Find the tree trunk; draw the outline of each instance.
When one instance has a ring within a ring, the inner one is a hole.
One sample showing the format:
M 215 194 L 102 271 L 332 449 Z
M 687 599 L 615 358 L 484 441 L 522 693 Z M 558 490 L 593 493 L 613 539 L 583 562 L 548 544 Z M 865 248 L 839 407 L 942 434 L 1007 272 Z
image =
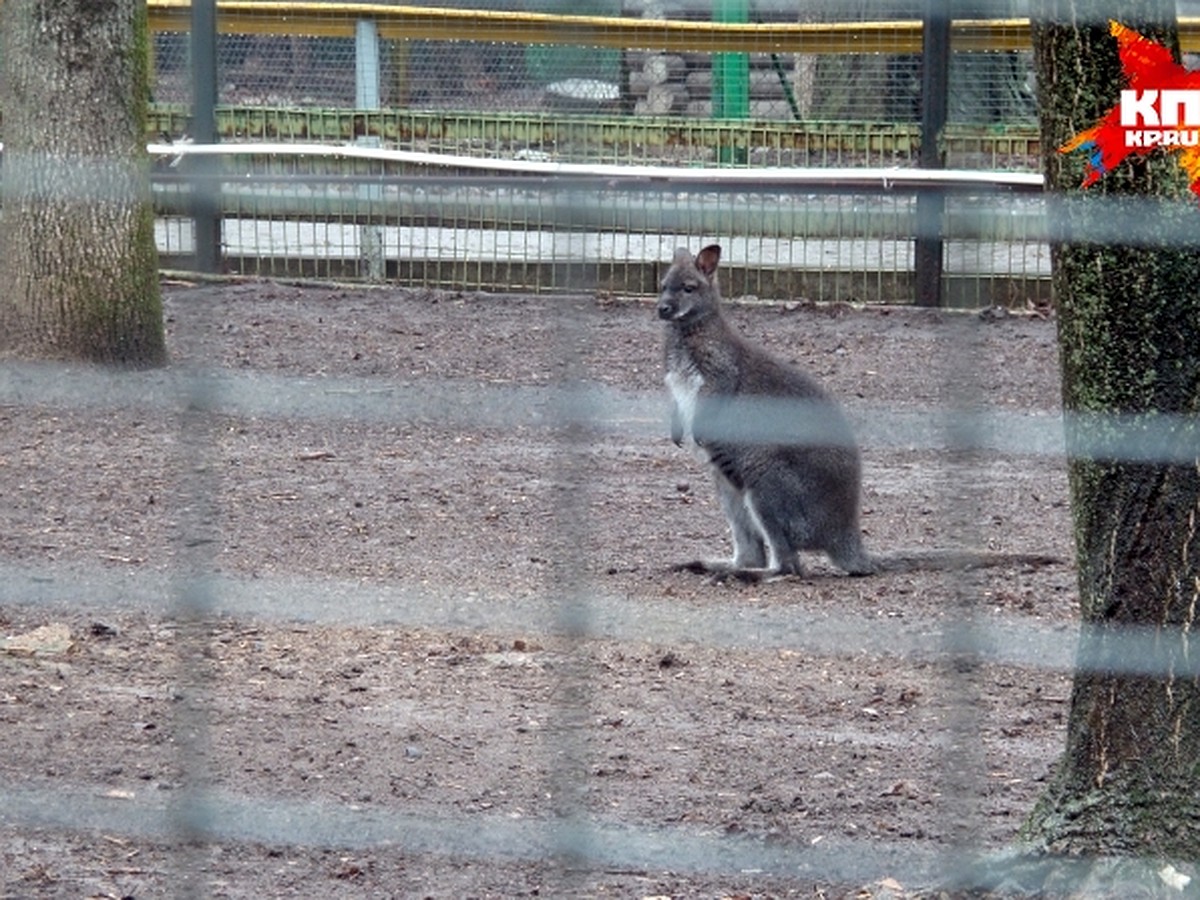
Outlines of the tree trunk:
M 1124 83 L 1116 46 L 1107 22 L 1086 0 L 1051 0 L 1035 5 L 1034 36 L 1043 158 L 1056 241 L 1051 248 L 1066 410 L 1076 424 L 1068 429 L 1069 480 L 1077 550 L 1083 631 L 1072 696 L 1065 753 L 1025 829 L 1033 846 L 1054 853 L 1197 858 L 1200 853 L 1200 691 L 1190 641 L 1200 597 L 1200 460 L 1144 459 L 1195 431 L 1169 414 L 1193 416 L 1200 400 L 1200 253 L 1184 244 L 1200 232 L 1200 212 L 1175 159 L 1158 150 L 1148 159 L 1131 159 L 1083 192 L 1085 152 L 1062 154 L 1056 148 L 1095 123 L 1117 102 Z M 1121 7 L 1121 22 L 1179 53 L 1173 0 L 1137 0 Z M 1129 243 L 1105 243 L 1099 234 L 1116 219 Z M 1121 458 L 1130 445 L 1143 451 L 1139 459 Z
M 5 0 L 0 6 L 0 88 L 5 144 L 0 221 L 0 352 L 21 357 L 63 358 L 137 366 L 158 365 L 166 359 L 145 139 L 149 51 L 145 4 L 136 0 Z

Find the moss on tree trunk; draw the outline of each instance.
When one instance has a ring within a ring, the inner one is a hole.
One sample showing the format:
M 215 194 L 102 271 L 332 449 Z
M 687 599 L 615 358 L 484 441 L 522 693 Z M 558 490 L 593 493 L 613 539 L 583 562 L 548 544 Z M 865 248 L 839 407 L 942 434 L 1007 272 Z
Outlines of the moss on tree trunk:
M 0 106 L 4 111 L 5 166 L 0 224 L 0 346 L 8 355 L 74 359 L 139 366 L 159 365 L 166 357 L 145 143 L 145 114 L 148 85 L 148 35 L 145 4 L 133 0 L 8 0 L 0 5 Z
M 1082 421 L 1068 433 L 1069 479 L 1078 558 L 1083 637 L 1071 701 L 1066 752 L 1026 827 L 1026 837 L 1037 847 L 1059 853 L 1163 855 L 1192 859 L 1200 855 L 1200 691 L 1191 641 L 1200 593 L 1200 461 L 1128 459 L 1102 449 L 1135 446 L 1149 452 L 1169 446 L 1193 429 L 1181 418 L 1195 414 L 1200 396 L 1200 253 L 1185 244 L 1200 235 L 1200 210 L 1175 160 L 1161 151 L 1145 160 L 1127 162 L 1085 192 L 1081 190 L 1084 153 L 1060 154 L 1055 148 L 1097 121 L 1117 102 L 1123 83 L 1115 41 L 1093 4 L 1052 0 L 1037 7 L 1034 30 L 1044 165 L 1058 243 L 1051 246 L 1065 407 Z M 1139 0 L 1121 7 L 1120 21 L 1178 52 L 1173 1 Z M 1129 243 L 1108 243 L 1093 237 L 1117 220 Z M 1128 647 L 1131 633 L 1143 637 L 1136 652 Z

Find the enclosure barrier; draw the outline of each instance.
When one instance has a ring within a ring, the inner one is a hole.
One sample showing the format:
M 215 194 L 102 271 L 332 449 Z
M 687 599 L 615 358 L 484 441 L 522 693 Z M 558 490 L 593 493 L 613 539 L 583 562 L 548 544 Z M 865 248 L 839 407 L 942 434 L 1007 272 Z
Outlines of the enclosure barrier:
M 275 242 L 312 267 L 302 274 L 362 278 L 368 265 L 354 222 L 368 221 L 382 229 L 376 269 L 401 282 L 456 288 L 466 283 L 507 290 L 607 291 L 619 294 L 654 292 L 664 253 L 696 234 L 725 235 L 728 292 L 772 298 L 842 299 L 911 296 L 911 235 L 916 233 L 914 195 L 931 189 L 951 197 L 944 235 L 948 242 L 946 283 L 951 302 L 958 306 L 1022 305 L 1044 302 L 1048 269 L 1039 174 L 891 168 L 823 169 L 630 166 L 469 157 L 350 145 L 246 144 L 154 144 L 149 149 L 159 159 L 218 156 L 226 159 L 218 195 L 225 220 L 225 253 L 237 269 L 265 275 L 295 273 L 292 264 L 262 252 L 264 243 Z M 159 209 L 173 218 L 159 227 L 167 264 L 185 266 L 192 247 L 186 219 L 191 189 L 186 181 L 162 178 L 157 191 Z M 398 167 L 387 174 L 346 175 L 340 164 L 323 175 L 313 164 L 327 160 L 364 161 Z M 368 184 L 381 188 L 374 200 L 363 199 L 358 190 Z M 620 235 L 657 235 L 636 243 Z
M 572 107 L 538 112 L 414 108 L 394 93 L 398 70 L 421 68 L 409 56 L 423 40 L 448 47 L 470 34 L 486 34 L 487 46 L 533 53 L 532 47 L 653 48 L 641 76 L 672 78 L 667 101 L 677 103 L 680 53 L 756 53 L 773 61 L 756 82 L 785 93 L 809 75 L 813 59 L 893 55 L 911 65 L 923 42 L 920 21 L 734 23 L 348 3 L 221 2 L 215 27 L 226 36 L 343 41 L 339 66 L 353 74 L 359 50 L 392 40 L 395 51 L 360 60 L 349 97 L 371 96 L 373 108 L 320 109 L 302 95 L 291 104 L 241 105 L 232 97 L 215 108 L 213 138 L 228 142 L 371 141 L 395 148 L 441 152 L 452 158 L 471 156 L 586 163 L 710 167 L 720 159 L 755 169 L 915 165 L 922 129 L 913 122 L 830 121 L 808 115 L 781 123 L 752 118 L 715 119 L 681 109 L 649 116 L 617 115 L 603 105 L 584 114 Z M 230 226 L 224 237 L 195 242 L 195 228 L 180 221 L 184 194 L 177 186 L 155 192 L 164 203 L 159 248 L 168 267 L 192 267 L 198 257 L 226 255 L 220 264 L 228 272 L 397 280 L 434 287 L 548 291 L 581 288 L 583 281 L 552 260 L 522 253 L 469 266 L 428 256 L 424 238 L 405 225 L 369 179 L 396 177 L 392 162 L 304 165 L 297 169 L 281 155 L 236 173 L 241 185 L 221 188 L 219 214 Z M 620 248 L 653 243 L 656 223 L 673 234 L 694 228 L 730 244 L 743 236 L 809 242 L 813 251 L 758 252 L 758 261 L 735 262 L 729 274 L 752 296 L 862 302 L 911 302 L 917 292 L 911 254 L 898 235 L 916 221 L 909 192 L 840 192 L 807 205 L 794 190 L 784 207 L 755 191 L 747 204 L 687 210 L 589 204 L 572 230 L 591 224 L 600 268 L 581 261 L 601 289 L 627 295 L 652 288 L 656 275 L 642 252 L 620 258 Z M 1049 301 L 1046 246 L 1036 241 L 1038 203 L 1029 198 L 1001 201 L 990 211 L 961 197 L 944 212 L 948 239 L 968 241 L 945 249 L 944 303 L 955 306 L 1041 306 Z M 493 231 L 486 240 L 537 251 L 545 244 L 536 231 L 562 221 L 554 201 L 541 197 L 438 206 L 435 197 L 405 208 L 431 226 Z M 1025 124 L 978 127 L 950 123 L 938 141 L 949 168 L 1033 171 L 1039 149 L 1036 130 Z M 953 51 L 989 58 L 1028 50 L 1027 19 L 977 19 L 952 22 Z M 160 47 L 156 93 L 149 124 L 151 139 L 195 135 L 190 106 L 162 100 L 180 89 L 179 60 Z M 191 4 L 156 0 L 149 5 L 151 27 L 159 36 L 184 34 L 190 27 Z M 849 248 L 870 247 L 882 234 L 890 243 L 881 249 L 856 249 L 823 272 L 811 268 L 834 253 L 834 240 Z M 326 249 L 316 253 L 313 240 L 281 238 L 305 215 Z M 291 46 L 294 93 L 305 90 L 307 51 Z M 329 179 L 340 173 L 360 181 L 357 198 L 335 190 Z M 250 187 L 265 175 L 294 177 L 296 189 Z M 707 96 L 708 82 L 688 63 L 691 96 Z M 381 228 L 393 236 L 388 248 L 361 252 Z M 780 54 L 796 55 L 795 72 L 782 73 Z M 1200 19 L 1184 23 L 1185 41 L 1200 33 Z M 324 183 L 309 190 L 298 187 L 303 173 Z M 157 173 L 166 182 L 185 170 Z M 273 68 L 265 57 L 255 71 Z M 237 81 L 222 70 L 222 84 Z
M 250 141 L 238 146 L 155 141 L 158 239 L 166 261 L 184 263 L 192 247 L 189 190 L 210 183 L 186 172 L 189 157 L 214 157 L 228 259 L 237 272 L 368 277 L 363 228 L 380 229 L 387 277 L 436 287 L 493 286 L 511 290 L 651 293 L 672 248 L 711 235 L 729 249 L 728 294 L 829 300 L 903 298 L 915 219 L 911 197 L 928 188 L 946 192 L 948 252 L 968 277 L 989 269 L 1011 279 L 1002 290 L 963 289 L 963 305 L 1040 304 L 1047 298 L 1046 215 L 1038 175 L 1017 171 L 924 171 L 888 165 L 913 129 L 891 128 L 875 136 L 740 123 L 620 122 L 565 116 L 492 117 L 468 113 L 219 109 L 224 138 Z M 447 429 L 521 430 L 562 457 L 589 453 L 581 435 L 666 439 L 659 392 L 629 393 L 557 379 L 543 386 L 244 374 L 231 367 L 115 375 L 66 365 L 0 364 L 0 408 L 16 417 L 86 409 L 128 409 L 179 425 L 181 467 L 193 480 L 166 502 L 178 504 L 180 565 L 159 573 L 129 573 L 99 563 L 0 564 L 4 610 L 97 615 L 131 611 L 177 621 L 221 619 L 479 632 L 789 651 L 813 656 L 899 656 L 945 667 L 950 688 L 962 688 L 976 665 L 1014 665 L 1044 674 L 1086 669 L 1160 673 L 1163 653 L 1152 633 L 1131 632 L 1105 642 L 1110 657 L 1077 659 L 1074 629 L 1032 621 L 998 624 L 963 607 L 932 621 L 898 618 L 882 630 L 869 609 L 817 614 L 747 602 L 739 611 L 617 595 L 559 577 L 540 595 L 500 605 L 399 579 L 384 586 L 290 573 L 241 578 L 216 574 L 204 565 L 206 541 L 194 518 L 214 491 L 212 428 L 253 422 L 284 430 L 294 423 L 365 423 L 403 429 L 432 421 Z M 300 849 L 401 847 L 412 855 L 454 852 L 480 866 L 514 859 L 559 861 L 563 866 L 826 880 L 859 886 L 885 873 L 911 884 L 971 889 L 1019 881 L 1013 859 L 964 847 L 924 853 L 883 839 L 839 841 L 839 846 L 715 833 L 676 823 L 656 827 L 583 814 L 531 822 L 486 815 L 434 818 L 360 805 L 200 790 L 146 793 L 114 803 L 95 782 L 55 783 L 38 773 L 24 783 L 0 785 L 0 823 L 17 831 L 38 828 L 181 843 L 185 853 L 206 841 L 255 842 Z M 976 452 L 1058 459 L 1077 420 L 946 408 L 899 410 L 863 400 L 852 405 L 866 448 L 952 456 Z M 627 165 L 633 135 L 648 135 L 656 149 L 687 144 L 708 151 L 753 132 L 773 152 L 831 153 L 838 167 L 790 166 L 779 156 L 763 167 Z M 280 35 L 296 24 L 319 35 L 347 36 L 348 19 L 296 7 L 267 4 L 222 4 L 222 30 Z M 1150 440 L 1072 449 L 1144 460 L 1193 461 L 1197 448 L 1180 421 L 1165 420 Z M 511 15 L 510 34 L 545 43 L 576 43 L 574 17 Z M 787 31 L 789 46 L 810 53 L 846 52 L 850 29 L 821 25 Z M 426 37 L 449 40 L 464 21 L 437 9 L 424 18 L 404 9 Z M 207 645 L 183 634 L 180 679 L 203 694 L 203 675 L 187 668 Z M 877 32 L 878 45 L 913 52 L 912 22 Z M 763 45 L 736 26 L 720 26 L 723 50 Z M 181 5 L 153 4 L 155 28 L 180 28 Z M 589 511 L 565 504 L 557 512 L 564 527 L 587 530 Z M 186 111 L 159 108 L 168 137 L 185 135 Z M 974 38 L 959 23 L 957 41 L 1014 40 L 1018 25 Z M 654 23 L 683 47 L 700 40 L 692 30 Z M 1138 220 L 1116 214 L 1103 224 L 1128 237 Z M 351 144 L 361 136 L 398 141 L 402 149 Z M 1161 863 L 1143 859 L 1130 867 L 1153 880 Z M 839 157 L 848 149 L 871 155 L 869 168 Z M 608 146 L 606 163 L 591 158 L 593 146 Z M 419 152 L 413 142 L 437 143 L 441 152 Z M 1093 859 L 1065 864 L 1081 874 Z M 978 375 L 968 358 L 959 375 Z M 366 7 L 341 7 L 345 18 Z M 180 754 L 203 755 L 198 743 Z
M 706 71 L 684 57 L 712 53 L 715 60 L 756 53 L 771 65 L 756 72 L 755 91 L 781 92 L 795 119 L 810 119 L 811 91 L 802 86 L 817 58 L 850 54 L 898 56 L 910 68 L 924 41 L 921 22 L 787 22 L 774 10 L 771 22 L 705 22 L 605 15 L 562 15 L 538 12 L 327 3 L 297 5 L 250 2 L 218 5 L 217 27 L 225 34 L 269 34 L 286 7 L 286 34 L 355 41 L 356 54 L 393 39 L 396 72 L 384 75 L 385 61 L 372 52 L 357 64 L 377 107 L 394 79 L 409 85 L 410 48 L 428 40 L 452 47 L 466 35 L 485 34 L 490 48 L 525 48 L 525 65 L 546 65 L 529 56 L 538 47 L 610 48 L 623 54 L 620 81 L 649 83 L 637 104 L 655 125 L 643 127 L 632 117 L 613 118 L 609 101 L 573 100 L 570 105 L 597 106 L 582 117 L 571 107 L 540 116 L 478 114 L 473 117 L 360 109 L 339 118 L 266 112 L 243 117 L 218 108 L 216 135 L 242 142 L 255 133 L 276 140 L 303 130 L 302 140 L 339 139 L 327 126 L 351 132 L 342 139 L 392 141 L 405 148 L 431 141 L 452 156 L 526 154 L 576 161 L 650 162 L 708 164 L 708 157 L 737 165 L 830 165 L 830 157 L 846 157 L 845 164 L 870 165 L 872 155 L 890 162 L 913 157 L 923 130 L 910 125 L 834 127 L 798 122 L 777 129 L 746 127 L 756 107 L 745 96 L 732 104 L 718 99 L 717 67 L 711 73 L 712 104 L 707 103 Z M 989 261 L 975 278 L 965 271 L 961 252 L 950 248 L 948 280 L 938 275 L 944 253 L 934 233 L 918 242 L 913 262 L 898 262 L 899 271 L 886 271 L 891 259 L 910 255 L 897 246 L 867 264 L 886 267 L 868 280 L 853 272 L 795 278 L 785 271 L 798 257 L 752 265 L 748 291 L 761 296 L 851 300 L 1021 306 L 1047 302 L 1042 247 L 1013 247 L 985 251 Z M 390 265 L 383 258 L 383 234 L 405 226 L 362 222 L 387 207 L 358 208 L 341 196 L 331 205 L 310 205 L 310 214 L 333 218 L 336 232 L 347 221 L 360 222 L 358 236 L 379 247 L 361 255 L 353 245 L 340 255 L 357 263 L 284 260 L 268 245 L 239 250 L 253 234 L 259 239 L 279 228 L 256 226 L 229 240 L 227 267 L 233 271 L 286 274 L 327 272 L 341 277 L 396 278 L 410 284 L 546 291 L 567 288 L 559 266 L 518 253 L 514 269 L 507 260 L 469 270 L 398 248 Z M 745 210 L 781 239 L 801 215 L 807 228 L 791 235 L 798 239 L 839 237 L 851 242 L 867 240 L 914 215 L 905 205 L 868 211 L 880 205 L 874 197 L 847 198 L 838 206 L 828 203 L 810 211 Z M 989 129 L 958 141 L 949 128 L 937 142 L 949 150 L 950 165 L 973 166 L 989 155 L 1005 168 L 1036 153 L 1036 137 Z M 635 294 L 654 280 L 637 253 L 620 267 L 611 252 L 621 242 L 645 242 L 650 220 L 636 211 L 603 237 L 605 262 L 600 289 Z M 1006 53 L 1027 46 L 1028 26 L 1013 18 L 954 22 L 950 37 L 955 51 Z M 152 7 L 152 26 L 161 32 L 191 27 L 189 5 L 166 3 Z M 491 202 L 485 215 L 507 244 L 529 228 L 527 218 L 500 222 L 502 208 Z M 569 77 L 545 90 L 606 92 L 607 82 Z M 258 222 L 273 214 L 269 197 L 246 197 L 233 216 L 246 219 L 245 207 L 252 204 Z M 156 117 L 155 132 L 173 136 L 191 132 L 188 125 Z M 1002 232 L 1031 214 L 1023 207 L 997 216 Z M 218 256 L 213 239 L 193 243 L 196 259 Z M 688 96 L 687 126 L 679 127 L 671 113 Z M 1036 262 L 998 272 L 1014 253 Z M 921 192 L 918 207 L 941 206 L 933 193 Z M 715 119 L 706 123 L 692 113 L 711 104 Z M 210 235 L 217 226 L 208 213 L 198 233 Z M 539 237 L 525 233 L 517 245 L 542 246 Z M 706 231 L 712 215 L 687 218 Z M 474 64 L 483 65 L 500 50 L 487 50 Z M 717 233 L 735 241 L 739 231 L 722 227 Z M 181 258 L 175 247 L 161 248 L 172 262 Z M 922 166 L 941 155 L 930 145 Z M 383 194 L 363 185 L 361 198 Z M 965 212 L 951 208 L 950 220 L 961 221 Z M 454 220 L 434 213 L 424 221 Z M 724 83 L 737 94 L 747 88 Z M 627 104 L 623 87 L 616 104 Z M 744 216 L 725 221 L 736 227 Z M 389 105 L 408 106 L 394 97 Z
M 734 618 L 721 610 L 611 594 L 592 586 L 577 593 L 561 585 L 545 596 L 491 605 L 466 596 L 453 600 L 414 583 L 369 587 L 353 580 L 288 576 L 243 578 L 193 571 L 129 573 L 87 564 L 22 565 L 0 560 L 5 607 L 103 616 L 132 611 L 153 616 L 486 632 L 634 642 L 688 643 L 833 656 L 847 652 L 921 660 L 970 659 L 973 665 L 1015 665 L 1043 672 L 1088 668 L 1144 674 L 1162 672 L 1165 649 L 1155 628 L 1105 636 L 1103 657 L 1076 658 L 1074 642 L 1059 624 L 1005 623 L 954 614 L 938 622 L 897 620 L 881 631 L 867 610 L 796 616 L 794 609 L 750 605 Z M 549 822 L 483 817 L 433 819 L 388 809 L 196 789 L 156 797 L 149 791 L 116 803 L 86 783 L 41 787 L 32 782 L 0 785 L 0 824 L 14 828 L 101 832 L 117 840 L 252 842 L 296 848 L 402 849 L 408 854 L 446 854 L 481 864 L 515 860 L 568 860 L 571 866 L 689 874 L 742 873 L 742 877 L 817 878 L 844 884 L 866 884 L 883 872 L 905 884 L 965 890 L 1017 883 L 1052 873 L 1094 874 L 1095 859 L 1029 861 L 967 849 L 923 850 L 881 839 L 839 841 L 837 847 L 709 833 L 683 826 L 652 827 L 585 815 Z M 9 362 L 0 367 L 0 406 L 13 410 L 131 409 L 201 429 L 210 416 L 286 426 L 298 422 L 408 425 L 433 421 L 444 427 L 538 430 L 576 428 L 629 440 L 661 434 L 659 395 L 633 395 L 599 386 L 545 386 L 433 383 L 416 389 L 376 378 L 315 378 L 244 374 L 232 369 L 124 373 L 79 370 L 69 366 Z M 1060 457 L 1064 432 L 1095 433 L 1086 421 L 994 411 L 944 415 L 855 406 L 865 446 L 941 454 L 965 451 Z M 1188 418 L 1163 417 L 1158 430 L 1126 445 L 1074 443 L 1074 453 L 1189 463 L 1197 453 Z M 1112 860 L 1121 877 L 1154 880 L 1161 862 Z M 783 409 L 767 416 L 762 440 L 779 439 L 770 430 L 790 417 Z M 203 448 L 185 456 L 204 482 Z M 1176 678 L 1200 674 L 1170 661 Z M 558 605 L 576 610 L 565 618 Z
M 446 153 L 443 169 L 464 155 L 584 163 L 707 167 L 727 159 L 751 168 L 915 165 L 922 132 L 915 123 L 705 119 L 690 115 L 614 116 L 611 110 L 514 112 L 386 108 L 387 61 L 377 55 L 356 74 L 357 96 L 369 89 L 373 108 L 331 110 L 225 104 L 216 107 L 214 138 L 229 142 L 370 141 L 397 148 Z M 921 21 L 738 23 L 346 3 L 218 2 L 216 26 L 222 34 L 354 40 L 357 50 L 391 40 L 404 49 L 424 40 L 447 46 L 470 34 L 485 34 L 490 45 L 654 49 L 652 61 L 671 69 L 678 57 L 659 54 L 754 53 L 771 57 L 776 70 L 759 73 L 778 88 L 805 75 L 799 60 L 864 55 L 914 59 L 922 47 Z M 393 163 L 322 164 L 298 169 L 279 156 L 237 173 L 243 184 L 221 188 L 219 215 L 230 223 L 223 249 L 225 270 L 243 273 L 399 280 L 436 287 L 548 291 L 581 288 L 584 281 L 557 262 L 521 253 L 467 265 L 431 257 L 369 179 L 396 177 Z M 622 247 L 646 244 L 656 231 L 706 233 L 729 244 L 742 237 L 808 242 L 817 254 L 764 252 L 731 268 L 735 283 L 751 296 L 863 302 L 911 302 L 918 292 L 911 252 L 897 241 L 906 228 L 916 234 L 909 192 L 840 192 L 806 205 L 794 190 L 785 206 L 754 191 L 748 203 L 696 210 L 615 206 L 571 200 L 582 213 L 570 230 L 591 229 L 598 268 L 576 258 L 601 289 L 627 295 L 652 289 L 656 274 L 641 253 L 615 257 Z M 1036 237 L 1041 206 L 1031 197 L 977 203 L 956 200 L 945 210 L 944 303 L 961 306 L 1041 306 L 1049 302 L 1048 249 Z M 493 232 L 486 240 L 539 252 L 544 240 L 532 231 L 562 224 L 554 200 L 485 198 L 469 208 L 458 201 L 438 210 L 438 198 L 427 197 L 404 208 L 432 227 Z M 1035 128 L 1025 123 L 970 127 L 950 122 L 938 140 L 947 167 L 1034 171 L 1040 148 Z M 949 30 L 953 52 L 989 58 L 1029 51 L 1029 21 L 1020 18 L 956 19 Z M 195 242 L 194 228 L 182 222 L 184 193 L 175 186 L 155 193 L 164 203 L 159 246 L 167 266 L 188 268 L 210 241 Z M 151 110 L 150 136 L 179 138 L 194 133 L 189 106 L 158 101 Z M 156 0 L 149 4 L 151 28 L 159 35 L 186 33 L 190 27 L 190 3 Z M 326 250 L 317 252 L 311 239 L 274 240 L 308 215 Z M 1183 18 L 1179 28 L 1184 49 L 1200 47 L 1200 18 Z M 251 187 L 249 182 L 267 175 L 296 179 L 295 189 Z M 361 181 L 357 198 L 336 190 L 329 179 L 340 173 Z M 849 251 L 825 273 L 811 268 L 834 252 L 833 240 Z M 781 75 L 779 54 L 796 54 L 795 74 Z M 393 237 L 388 245 L 362 252 L 381 228 Z M 324 182 L 310 190 L 298 188 L 302 174 Z M 164 58 L 159 64 L 163 92 L 171 62 Z M 875 250 L 881 235 L 892 243 Z
M 898 618 L 883 629 L 871 608 L 817 612 L 748 601 L 732 616 L 727 606 L 687 605 L 667 597 L 635 598 L 560 576 L 537 595 L 501 604 L 397 577 L 384 585 L 283 571 L 253 578 L 220 574 L 203 564 L 213 537 L 199 520 L 221 474 L 210 465 L 217 435 L 251 426 L 276 431 L 313 423 L 336 429 L 352 422 L 395 429 L 400 462 L 407 429 L 432 422 L 452 436 L 468 429 L 518 432 L 559 458 L 586 455 L 606 435 L 620 445 L 666 437 L 658 388 L 631 393 L 553 375 L 545 385 L 516 385 L 452 378 L 294 376 L 217 367 L 124 374 L 8 361 L 0 366 L 0 408 L 10 419 L 54 417 L 78 410 L 135 410 L 144 420 L 179 423 L 178 453 L 185 480 L 181 493 L 155 502 L 178 504 L 180 562 L 164 571 L 126 571 L 85 560 L 31 564 L 0 559 L 3 606 L 21 615 L 96 617 L 129 613 L 175 622 L 231 621 L 518 634 L 537 640 L 642 642 L 827 656 L 900 658 L 947 668 L 946 682 L 959 688 L 979 666 L 1015 666 L 1044 674 L 1086 669 L 1148 673 L 1161 672 L 1163 648 L 1156 633 L 1133 631 L 1103 644 L 1106 656 L 1078 658 L 1074 628 L 1032 620 L 999 623 L 965 605 L 936 619 Z M 42 828 L 54 835 L 98 832 L 112 840 L 180 844 L 180 858 L 209 842 L 317 850 L 356 848 L 368 854 L 453 855 L 481 868 L 517 860 L 581 869 L 658 872 L 866 884 L 884 874 L 908 884 L 953 889 L 990 888 L 1065 870 L 1056 860 L 1033 864 L 973 847 L 917 849 L 902 841 L 854 838 L 830 844 L 713 833 L 681 822 L 658 825 L 575 809 L 565 818 L 516 820 L 501 815 L 423 816 L 392 806 L 290 798 L 284 792 L 247 797 L 220 790 L 141 791 L 115 803 L 99 781 L 58 779 L 31 773 L 27 780 L 0 786 L 0 823 L 16 835 Z M 684 195 L 683 210 L 728 196 L 741 209 L 748 194 L 823 196 L 842 190 L 910 193 L 931 186 L 971 198 L 1037 191 L 1039 178 L 1027 173 L 936 172 L 886 168 L 819 171 L 788 169 L 754 170 L 604 167 L 533 160 L 456 159 L 445 172 L 446 157 L 368 147 L 282 144 L 258 148 L 160 143 L 149 148 L 169 171 L 173 158 L 252 151 L 291 167 L 303 156 L 395 165 L 415 170 L 388 180 L 368 173 L 364 181 L 419 199 L 415 189 L 522 197 L 542 191 L 557 199 L 547 209 L 549 249 L 572 253 L 571 212 L 578 197 L 626 177 L 624 198 Z M 974 453 L 1058 460 L 1080 420 L 959 407 L 894 409 L 878 399 L 851 404 L 866 449 L 957 458 Z M 1190 462 L 1198 453 L 1188 420 L 1163 417 L 1160 430 L 1127 444 L 1071 445 L 1075 453 Z M 275 180 L 220 176 L 235 189 L 343 187 L 356 197 L 359 181 L 280 172 Z M 205 637 L 180 634 L 182 696 L 205 696 L 202 670 L 188 672 L 207 646 Z M 587 530 L 591 510 L 573 503 L 557 511 L 565 528 Z M 1125 209 L 1102 219 L 1126 238 L 1137 234 L 1139 217 Z M 1161 862 L 1140 860 L 1124 865 L 1124 876 L 1155 877 Z M 204 746 L 181 731 L 180 755 L 203 758 Z M 565 297 L 560 318 L 546 333 L 570 332 L 572 315 Z M 566 283 L 579 288 L 596 283 L 576 265 Z M 1083 877 L 1096 860 L 1072 860 L 1064 868 Z M 969 382 L 978 360 L 966 359 L 959 375 Z M 790 419 L 778 410 L 766 418 L 769 426 Z M 336 303 L 321 314 L 339 316 Z
M 916 124 L 821 121 L 794 123 L 775 121 L 648 118 L 519 113 L 499 115 L 467 110 L 334 109 L 220 105 L 215 112 L 216 133 L 228 142 L 283 141 L 345 143 L 367 135 L 398 148 L 491 158 L 520 154 L 562 161 L 641 165 L 654 163 L 682 168 L 715 164 L 718 148 L 735 144 L 746 149 L 747 166 L 863 167 L 914 166 L 922 135 Z M 983 130 L 950 124 L 942 138 L 949 168 L 1033 172 L 1040 147 L 1038 135 L 1032 127 L 1008 127 Z M 149 139 L 191 135 L 191 112 L 181 104 L 155 103 L 149 111 Z

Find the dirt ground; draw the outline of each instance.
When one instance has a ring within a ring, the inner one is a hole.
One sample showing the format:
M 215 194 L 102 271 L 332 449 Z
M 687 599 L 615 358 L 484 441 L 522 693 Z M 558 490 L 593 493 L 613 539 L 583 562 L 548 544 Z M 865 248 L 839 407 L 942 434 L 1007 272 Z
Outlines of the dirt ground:
M 1012 841 L 1063 744 L 1069 675 L 1036 647 L 1071 647 L 1077 614 L 1063 460 L 1055 453 L 945 449 L 956 411 L 982 409 L 1021 423 L 1056 411 L 1059 391 L 1053 320 L 1024 315 L 985 317 L 910 309 L 738 304 L 730 313 L 741 329 L 823 380 L 844 401 L 864 437 L 866 542 L 875 553 L 964 546 L 1059 556 L 1063 564 L 848 578 L 815 559 L 808 577 L 758 585 L 709 583 L 670 564 L 729 552 L 727 533 L 706 473 L 667 438 L 658 323 L 650 303 L 601 297 L 508 297 L 245 282 L 166 286 L 171 368 L 112 380 L 120 392 L 79 403 L 39 400 L 0 400 L 0 567 L 0 897 L 899 897 L 956 885 L 969 851 L 999 851 Z M 133 389 L 214 368 L 258 398 L 252 403 L 153 403 Z M 551 388 L 566 384 L 630 406 L 595 428 Z M 955 641 L 964 625 L 999 649 L 980 661 Z M 932 440 L 888 430 L 888 413 L 928 425 Z M 327 413 L 362 401 L 367 413 Z

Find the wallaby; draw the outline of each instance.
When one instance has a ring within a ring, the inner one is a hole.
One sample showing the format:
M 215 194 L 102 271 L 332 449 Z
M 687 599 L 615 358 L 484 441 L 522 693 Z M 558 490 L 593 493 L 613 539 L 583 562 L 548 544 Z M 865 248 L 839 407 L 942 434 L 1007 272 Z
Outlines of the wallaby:
M 875 567 L 863 547 L 859 522 L 861 471 L 860 454 L 849 425 L 837 402 L 814 380 L 747 341 L 729 325 L 722 312 L 717 277 L 721 248 L 710 244 L 693 257 L 687 249 L 678 249 L 663 282 L 656 314 L 667 323 L 665 348 L 666 382 L 673 398 L 672 437 L 677 445 L 694 445 L 713 468 L 719 500 L 733 534 L 734 553 L 731 561 L 686 563 L 682 568 L 741 577 L 803 574 L 798 551 L 824 551 L 836 565 L 853 575 L 871 574 Z M 782 413 L 803 419 L 801 442 L 782 442 L 786 436 L 764 433 L 769 425 L 783 424 Z
M 692 446 L 713 471 L 719 500 L 732 532 L 734 551 L 730 561 L 693 561 L 673 568 L 747 580 L 803 573 L 799 551 L 822 551 L 850 576 L 918 569 L 961 569 L 1016 563 L 1039 565 L 1060 561 L 1048 556 L 947 551 L 880 558 L 869 555 L 863 547 L 860 525 L 861 459 L 853 432 L 837 401 L 813 379 L 749 342 L 729 325 L 722 312 L 717 274 L 721 247 L 709 244 L 693 258 L 687 248 L 678 249 L 662 282 L 656 315 L 666 323 L 665 380 L 673 399 L 671 431 L 675 444 Z

